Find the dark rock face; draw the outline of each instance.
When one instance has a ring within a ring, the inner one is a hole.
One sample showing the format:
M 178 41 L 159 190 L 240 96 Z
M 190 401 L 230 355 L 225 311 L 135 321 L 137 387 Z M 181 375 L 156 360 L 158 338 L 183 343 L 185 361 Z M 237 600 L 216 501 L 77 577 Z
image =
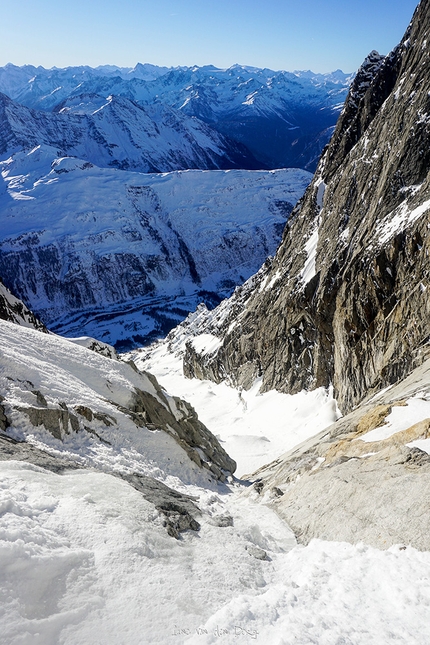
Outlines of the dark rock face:
M 341 410 L 347 412 L 371 391 L 394 383 L 423 361 L 430 336 L 429 266 L 430 152 L 430 100 L 428 93 L 430 70 L 427 34 L 430 28 L 430 1 L 422 0 L 401 44 L 384 60 L 373 51 L 357 76 L 332 140 L 321 159 L 314 180 L 287 224 L 282 243 L 273 262 L 260 272 L 255 286 L 240 303 L 237 295 L 231 299 L 229 315 L 224 315 L 214 333 L 222 338 L 222 346 L 212 356 L 200 356 L 189 346 L 185 358 L 186 373 L 218 379 L 227 377 L 246 388 L 258 376 L 263 376 L 263 390 L 275 389 L 292 393 L 333 383 Z
M 35 328 L 41 331 L 47 332 L 46 328 L 24 304 L 22 301 L 14 297 L 8 289 L 7 289 L 0 280 L 0 319 L 8 321 L 13 323 Z

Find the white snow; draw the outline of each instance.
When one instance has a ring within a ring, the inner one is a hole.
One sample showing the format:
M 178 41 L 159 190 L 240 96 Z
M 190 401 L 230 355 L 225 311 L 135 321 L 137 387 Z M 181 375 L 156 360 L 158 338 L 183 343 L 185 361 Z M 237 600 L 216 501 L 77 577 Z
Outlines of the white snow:
M 222 340 L 219 338 L 211 334 L 203 334 L 191 340 L 191 344 L 196 352 L 203 355 L 216 353 L 216 352 L 222 344 Z
M 409 205 L 407 199 L 397 207 L 397 208 L 384 218 L 379 224 L 377 232 L 377 238 L 380 245 L 385 243 L 397 232 L 403 230 L 412 224 L 421 216 L 427 212 L 430 208 L 430 199 L 423 202 L 418 206 L 414 208 Z M 412 186 L 412 194 L 415 194 L 418 187 Z
M 173 444 L 160 442 L 160 433 L 132 432 L 123 415 L 120 428 L 99 428 L 112 443 L 111 447 L 70 434 L 62 444 L 41 428 L 38 432 L 14 418 L 12 430 L 51 452 L 73 456 L 92 468 L 56 474 L 19 461 L 0 462 L 0 642 L 10 645 L 168 645 L 257 642 L 278 645 L 384 644 L 417 645 L 427 644 L 430 603 L 430 555 L 401 544 L 383 552 L 367 546 L 313 540 L 307 547 L 297 546 L 290 530 L 270 508 L 252 501 L 246 491 L 246 481 L 216 486 L 184 466 Z M 162 350 L 161 343 L 147 361 L 172 393 L 195 393 L 193 401 L 203 419 L 205 414 L 228 448 L 239 458 L 241 471 L 250 470 L 324 427 L 338 416 L 331 394 L 320 390 L 288 397 L 271 392 L 260 396 L 258 381 L 249 393 L 182 378 L 178 359 Z M 34 403 L 33 387 L 52 392 L 48 402 L 88 403 L 96 410 L 113 412 L 108 400 L 125 400 L 129 389 L 148 381 L 123 363 L 99 355 L 69 341 L 7 323 L 1 323 L 0 373 L 4 406 Z M 202 511 L 200 532 L 185 532 L 179 541 L 169 537 L 155 508 L 124 481 L 106 472 L 130 470 L 151 474 L 193 497 Z M 147 443 L 147 434 L 155 438 L 152 446 Z M 222 517 L 228 526 L 218 526 Z M 136 362 L 143 363 L 144 351 Z
M 314 229 L 312 233 L 305 244 L 305 249 L 307 256 L 305 263 L 300 275 L 305 285 L 316 275 L 316 253 L 318 244 L 319 236 L 319 221 L 317 221 Z
M 137 351 L 130 354 L 137 366 L 154 374 L 165 389 L 189 401 L 198 412 L 200 420 L 218 437 L 227 453 L 238 463 L 237 475 L 242 476 L 257 469 L 334 422 L 340 415 L 331 392 L 322 388 L 309 392 L 304 391 L 295 395 L 282 394 L 273 390 L 260 395 L 261 380 L 257 380 L 249 391 L 231 387 L 224 382 L 219 384 L 208 381 L 184 378 L 182 368 L 182 356 L 168 352 L 165 344 L 159 343 L 148 357 L 147 350 Z M 202 334 L 191 340 L 194 346 L 211 346 L 211 334 Z
M 238 65 L 222 69 L 211 65 L 203 66 L 169 68 L 137 63 L 134 69 L 114 66 L 102 66 L 91 68 L 87 66 L 46 69 L 32 66 L 18 67 L 10 64 L 0 68 L 0 91 L 30 107 L 41 107 L 47 111 L 69 96 L 78 94 L 77 90 L 86 94 L 98 94 L 106 97 L 110 94 L 128 96 L 136 101 L 152 103 L 157 99 L 176 108 L 184 107 L 194 100 L 199 99 L 216 113 L 228 110 L 235 112 L 243 106 L 252 108 L 257 101 L 266 112 L 285 113 L 285 99 L 299 103 L 319 104 L 326 103 L 338 112 L 342 108 L 352 76 L 339 71 L 325 74 L 298 71 L 288 72 Z M 210 96 L 201 91 L 202 86 L 210 88 Z M 74 99 L 79 106 L 79 99 Z
M 321 179 L 320 179 L 316 182 L 317 190 L 317 195 L 316 199 L 318 208 L 321 210 L 323 206 L 323 201 L 326 188 L 326 186 L 325 182 Z
M 170 484 L 208 484 L 208 475 L 189 459 L 184 451 L 169 434 L 137 427 L 118 406 L 127 407 L 136 388 L 150 393 L 161 401 L 154 386 L 146 375 L 137 373 L 124 362 L 111 359 L 57 336 L 45 334 L 0 320 L 1 353 L 0 358 L 0 391 L 5 399 L 2 403 L 11 422 L 8 434 L 16 439 L 24 439 L 37 447 L 55 454 L 72 458 L 82 465 L 106 471 L 131 471 L 154 477 Z M 57 408 L 64 403 L 72 413 L 77 406 L 85 406 L 100 415 L 107 415 L 111 425 L 96 420 L 93 428 L 102 440 L 87 432 L 71 432 L 59 440 L 42 426 L 31 426 L 28 415 L 22 409 L 38 406 L 35 391 L 43 393 L 50 408 Z M 167 404 L 173 413 L 179 412 L 172 398 L 166 394 Z
M 409 447 L 413 448 L 417 448 L 430 455 L 430 439 L 420 439 L 422 440 L 418 440 L 405 444 Z
M 304 266 L 299 275 L 305 285 L 316 275 L 316 256 L 319 238 L 319 229 L 321 222 L 321 213 L 315 219 L 312 232 L 308 238 L 304 246 L 307 255 Z M 315 198 L 318 211 L 320 213 L 323 208 L 323 201 L 326 188 L 325 183 L 320 176 L 315 182 L 316 194 Z
M 408 399 L 405 405 L 393 406 L 391 412 L 386 418 L 385 424 L 361 436 L 360 440 L 367 442 L 379 441 L 388 438 L 394 434 L 401 431 L 406 430 L 417 423 L 425 419 L 430 418 L 430 401 L 424 394 L 422 399 L 419 395 Z

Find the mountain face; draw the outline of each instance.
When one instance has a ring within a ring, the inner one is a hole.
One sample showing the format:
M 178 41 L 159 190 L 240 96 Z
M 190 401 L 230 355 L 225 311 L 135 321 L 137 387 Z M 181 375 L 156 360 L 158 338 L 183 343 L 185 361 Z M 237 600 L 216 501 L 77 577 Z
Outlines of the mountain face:
M 210 314 L 202 312 L 200 331 L 206 329 L 218 338 L 216 352 L 202 354 L 189 342 L 184 366 L 188 374 L 220 380 L 227 376 L 234 383 L 248 389 L 258 376 L 264 392 L 272 388 L 291 393 L 333 384 L 340 409 L 346 413 L 375 390 L 392 385 L 426 359 L 430 334 L 429 268 L 430 132 L 428 84 L 430 71 L 427 33 L 430 26 L 429 1 L 423 0 L 403 40 L 386 59 L 372 52 L 356 76 L 331 142 L 321 158 L 314 179 L 288 221 L 281 245 L 274 259 L 217 311 Z
M 21 149 L 30 150 L 38 145 L 44 144 L 57 149 L 58 156 L 75 156 L 100 166 L 145 172 L 165 172 L 179 169 L 256 168 L 261 166 L 244 146 L 219 134 L 203 123 L 165 105 L 140 106 L 126 98 L 110 96 L 106 99 L 92 95 L 78 95 L 72 100 L 63 102 L 57 113 L 49 113 L 24 107 L 4 95 L 0 95 L 0 158 Z
M 0 280 L 0 319 L 4 320 L 23 326 L 47 332 L 45 327 L 24 304 L 22 301 L 13 296 L 9 290 L 4 285 Z
M 280 72 L 236 65 L 225 70 L 211 66 L 167 69 L 148 65 L 138 65 L 133 69 L 123 69 L 107 66 L 94 69 L 86 67 L 47 70 L 30 66 L 20 67 L 9 65 L 0 69 L 0 91 L 27 107 L 48 111 L 65 111 L 69 100 L 76 102 L 81 95 L 97 95 L 101 100 L 113 95 L 135 102 L 147 110 L 155 104 L 175 109 L 176 119 L 180 120 L 176 111 L 205 123 L 213 130 L 245 145 L 259 161 L 259 168 L 300 167 L 314 172 L 320 152 L 331 136 L 349 87 L 352 77 L 339 71 L 329 74 L 314 74 L 310 72 Z
M 142 174 L 95 166 L 87 160 L 58 156 L 55 148 L 44 145 L 16 153 L 0 164 L 2 170 L 0 256 L 0 274 L 7 286 L 27 303 L 52 330 L 71 336 L 87 334 L 124 348 L 166 333 L 203 300 L 213 305 L 232 292 L 234 286 L 248 278 L 277 246 L 286 220 L 311 178 L 307 171 L 289 169 L 277 171 L 192 171 L 158 174 Z
M 134 355 L 140 366 L 182 354 L 184 375 L 221 384 L 201 384 L 219 391 L 228 383 L 238 388 L 238 399 L 245 408 L 257 391 L 259 398 L 275 394 L 273 390 L 292 395 L 293 401 L 321 386 L 334 392 L 341 412 L 337 421 L 247 476 L 246 497 L 270 506 L 289 524 L 299 542 L 306 545 L 314 538 L 370 544 L 379 549 L 413 547 L 424 551 L 429 549 L 430 441 L 430 417 L 429 230 L 430 226 L 429 143 L 430 131 L 428 85 L 430 69 L 427 36 L 430 26 L 430 0 L 422 0 L 400 45 L 386 58 L 372 51 L 359 70 L 331 141 L 321 159 L 314 179 L 288 221 L 277 256 L 268 259 L 258 272 L 211 312 L 202 306 L 169 334 L 164 342 Z M 287 411 L 282 427 L 286 436 L 293 434 L 299 405 L 291 422 Z M 261 426 L 270 426 L 269 414 Z

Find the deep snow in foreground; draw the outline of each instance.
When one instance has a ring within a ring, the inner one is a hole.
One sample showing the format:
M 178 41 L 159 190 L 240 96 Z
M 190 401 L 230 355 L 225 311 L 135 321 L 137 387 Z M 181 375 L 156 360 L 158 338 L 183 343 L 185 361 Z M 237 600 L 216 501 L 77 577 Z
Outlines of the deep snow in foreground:
M 2 645 L 166 645 L 258 642 L 273 645 L 361 645 L 395 643 L 410 645 L 428 644 L 430 600 L 430 554 L 399 544 L 384 552 L 368 546 L 314 540 L 307 547 L 297 546 L 292 532 L 268 506 L 256 502 L 247 481 L 217 484 L 180 456 L 176 444 L 159 432 L 149 435 L 145 428 L 133 429 L 117 408 L 118 426 L 98 429 L 111 444 L 102 443 L 81 431 L 57 440 L 41 426 L 32 428 L 23 413 L 10 414 L 14 426 L 7 431 L 55 454 L 65 455 L 81 464 L 81 469 L 57 474 L 20 461 L 0 461 L 0 629 Z M 338 413 L 331 395 L 321 391 L 289 397 L 273 394 L 259 396 L 257 388 L 247 393 L 182 379 L 178 359 L 167 355 L 159 344 L 153 356 L 147 359 L 165 387 L 175 387 L 175 394 L 195 389 L 194 403 L 209 421 L 219 418 L 213 428 L 235 456 L 239 456 L 242 473 L 329 424 Z M 145 380 L 123 363 L 105 358 L 67 340 L 2 322 L 0 375 L 7 398 L 1 403 L 8 411 L 34 403 L 35 387 L 48 397 L 49 407 L 62 400 L 70 407 L 87 400 L 95 410 L 112 412 L 110 400 L 126 400 L 128 391 Z M 192 496 L 201 511 L 199 532 L 185 531 L 177 541 L 168 535 L 158 510 L 126 482 L 109 473 L 131 470 L 149 474 Z
M 190 532 L 178 541 L 168 537 L 152 507 L 126 483 L 103 473 L 83 471 L 57 475 L 20 462 L 3 463 L 0 472 L 0 546 L 1 588 L 0 628 L 4 645 L 78 645 L 109 645 L 243 643 L 257 642 L 278 645 L 384 644 L 389 642 L 423 645 L 428 643 L 428 614 L 430 607 L 430 554 L 395 546 L 384 552 L 367 546 L 314 541 L 307 547 L 294 546 L 291 534 L 272 511 L 240 498 L 240 487 L 225 495 L 199 491 L 208 511 L 232 513 L 234 526 L 219 528 L 206 521 L 197 535 Z M 268 560 L 260 560 L 251 554 L 256 547 L 266 550 Z

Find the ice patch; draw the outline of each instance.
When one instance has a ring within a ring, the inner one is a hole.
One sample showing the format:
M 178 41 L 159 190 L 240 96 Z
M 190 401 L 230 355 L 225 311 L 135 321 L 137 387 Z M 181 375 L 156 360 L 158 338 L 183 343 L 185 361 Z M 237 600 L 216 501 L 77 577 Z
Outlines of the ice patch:
M 222 339 L 219 338 L 211 334 L 202 334 L 192 339 L 191 343 L 194 349 L 198 354 L 207 355 L 215 354 L 218 349 L 222 346 Z
M 380 222 L 376 232 L 376 238 L 378 239 L 381 246 L 384 244 L 399 231 L 403 230 L 412 224 L 421 216 L 427 212 L 430 208 L 430 200 L 426 200 L 416 208 L 411 208 L 406 200 Z

